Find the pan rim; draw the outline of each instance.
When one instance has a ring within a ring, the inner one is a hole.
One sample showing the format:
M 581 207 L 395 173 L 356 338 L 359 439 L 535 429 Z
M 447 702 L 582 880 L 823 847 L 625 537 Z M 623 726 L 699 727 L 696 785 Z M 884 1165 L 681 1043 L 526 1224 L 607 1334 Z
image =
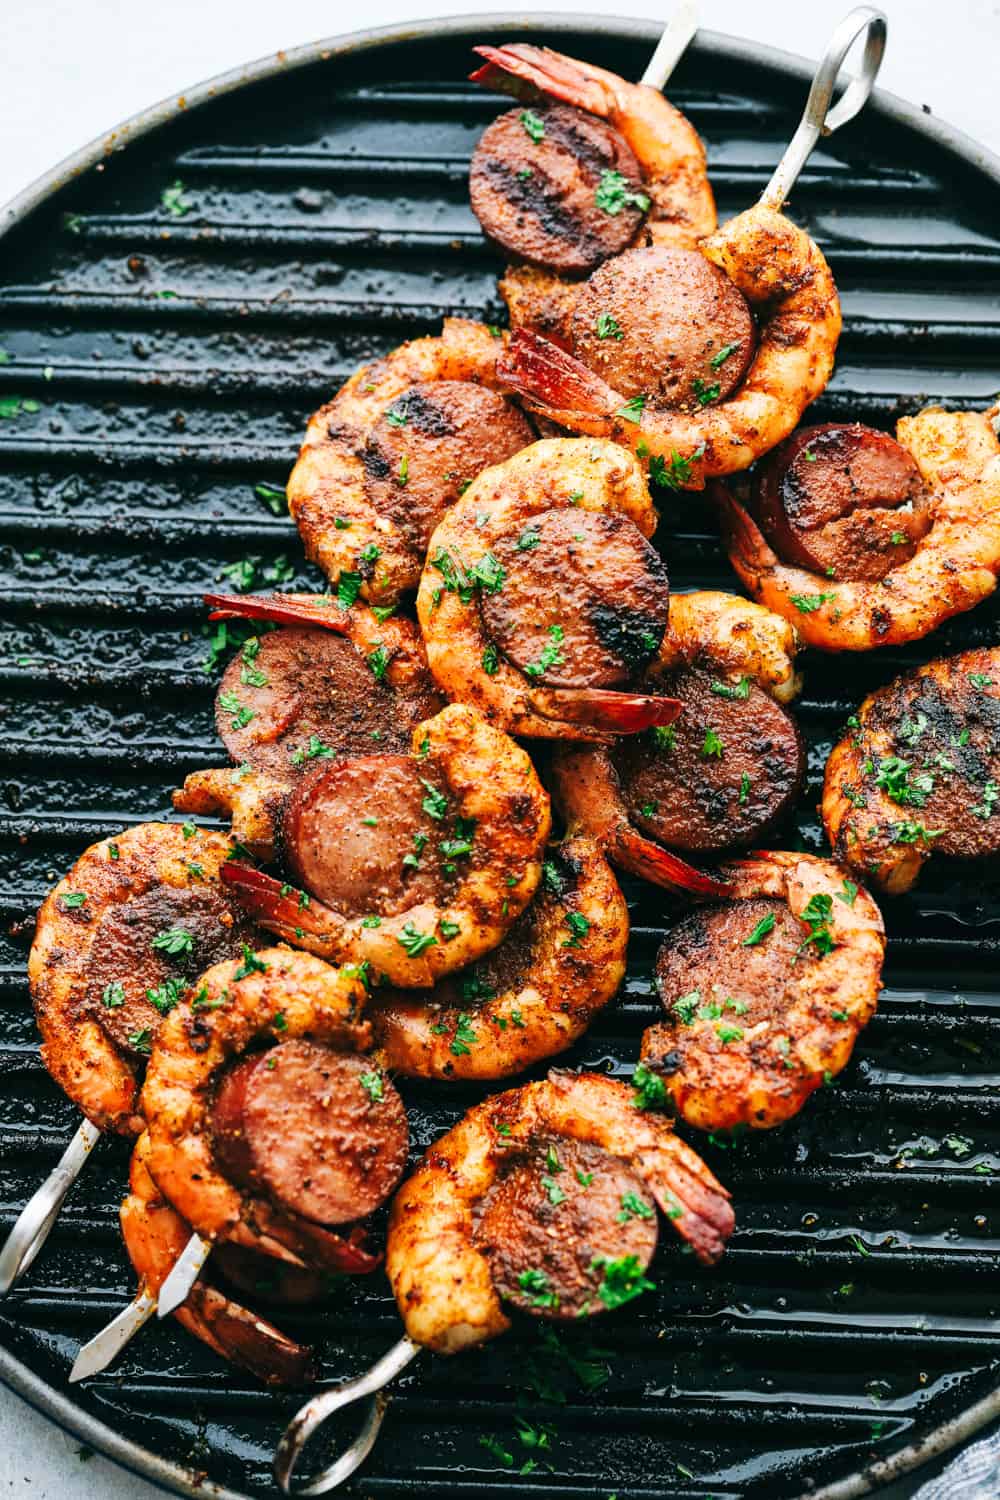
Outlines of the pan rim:
M 614 17 L 610 24 L 599 15 L 543 12 L 521 17 L 492 12 L 422 20 L 346 33 L 273 53 L 227 70 L 136 113 L 64 158 L 0 207 L 0 241 L 84 173 L 158 129 L 244 87 L 325 61 L 431 37 L 449 39 L 473 31 L 518 29 L 526 33 L 570 34 L 654 43 L 661 27 L 646 18 Z M 123 1468 L 171 1493 L 199 1500 L 254 1500 L 247 1493 L 206 1481 L 194 1470 L 161 1458 L 152 1451 L 120 1435 L 33 1372 L 4 1347 L 0 1345 L 0 1381 L 40 1413 Z M 811 1500 L 851 1500 L 872 1493 L 973 1437 L 1000 1414 L 999 1386 L 896 1452 L 808 1493 Z M 937 148 L 947 151 L 1000 187 L 1000 156 L 959 129 L 888 91 L 876 88 L 865 110 L 913 131 Z M 815 65 L 797 54 L 710 30 L 700 30 L 690 48 L 695 53 L 767 70 L 808 86 Z

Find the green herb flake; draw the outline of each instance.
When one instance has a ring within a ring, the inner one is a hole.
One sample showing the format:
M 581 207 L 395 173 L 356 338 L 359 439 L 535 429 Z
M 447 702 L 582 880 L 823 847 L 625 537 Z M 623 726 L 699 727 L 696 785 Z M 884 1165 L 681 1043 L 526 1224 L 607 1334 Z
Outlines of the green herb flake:
M 544 120 L 534 111 L 530 109 L 521 110 L 519 118 L 523 128 L 532 141 L 536 143 L 540 142 L 545 136 L 545 127 Z
M 645 1219 L 651 1219 L 655 1217 L 655 1210 L 644 1200 L 635 1193 L 630 1191 L 622 1195 L 620 1200 L 621 1206 L 620 1212 L 616 1216 L 616 1222 L 626 1223 L 636 1218 Z
M 810 614 L 818 610 L 825 604 L 836 599 L 836 592 L 829 592 L 816 594 L 790 594 L 789 597 L 791 602 L 800 613 Z
M 109 983 L 102 989 L 101 1002 L 106 1009 L 115 1009 L 124 1006 L 126 998 L 124 986 L 121 981 L 116 980 Z
M 404 949 L 410 958 L 418 957 L 430 947 L 437 945 L 437 938 L 432 934 L 418 932 L 411 920 L 405 924 L 401 934 L 397 936 L 397 941 Z
M 87 893 L 73 892 L 67 892 L 60 897 L 63 908 L 66 910 L 73 910 L 81 908 L 88 899 Z
M 661 1077 L 650 1069 L 641 1061 L 636 1067 L 632 1076 L 633 1095 L 632 1106 L 641 1110 L 664 1109 L 669 1101 L 666 1087 Z
M 181 217 L 188 213 L 193 206 L 192 202 L 184 196 L 185 192 L 184 184 L 180 180 L 176 180 L 164 189 L 161 195 L 161 205 L 169 214 L 175 217 Z
M 650 208 L 650 197 L 643 192 L 632 190 L 622 173 L 612 170 L 604 169 L 595 192 L 595 201 L 597 206 L 610 216 L 615 217 L 627 206 L 632 206 L 644 213 Z
M 370 1102 L 374 1104 L 382 1102 L 384 1095 L 384 1077 L 379 1071 L 362 1073 L 359 1080 L 361 1086 L 367 1094 Z
M 747 676 L 742 676 L 736 684 L 725 683 L 715 678 L 711 684 L 711 692 L 726 699 L 744 701 L 749 698 L 751 679 Z
M 709 728 L 706 732 L 701 749 L 701 754 L 706 757 L 722 758 L 724 751 L 723 741 L 715 731 Z
M 637 395 L 630 398 L 615 412 L 616 416 L 636 425 L 640 425 L 647 397 L 643 395 Z
M 562 943 L 563 948 L 577 948 L 581 946 L 582 938 L 590 931 L 591 923 L 581 912 L 571 911 L 565 914 L 564 919 L 565 924 L 570 928 L 571 936 Z
M 759 945 L 762 941 L 775 927 L 776 915 L 772 912 L 764 916 L 756 925 L 750 934 L 742 942 L 742 947 L 753 947 Z
M 725 345 L 713 356 L 709 362 L 712 369 L 719 369 L 741 346 L 741 341 L 736 341 Z
M 605 1256 L 595 1257 L 590 1266 L 591 1273 L 600 1273 L 602 1277 L 596 1293 L 608 1309 L 616 1309 L 637 1297 L 644 1292 L 655 1289 L 655 1284 L 645 1276 L 637 1257 L 633 1254 L 611 1259 Z
M 610 338 L 620 341 L 623 337 L 623 331 L 615 318 L 610 313 L 602 312 L 597 315 L 595 327 L 598 338 L 602 340 Z

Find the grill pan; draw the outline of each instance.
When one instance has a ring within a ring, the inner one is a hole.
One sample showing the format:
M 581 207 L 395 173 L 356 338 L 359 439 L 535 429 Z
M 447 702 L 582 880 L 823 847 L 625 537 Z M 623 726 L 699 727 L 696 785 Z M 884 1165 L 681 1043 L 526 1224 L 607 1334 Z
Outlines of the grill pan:
M 0 422 L 0 674 L 5 712 L 0 757 L 0 1070 L 0 1211 L 5 1231 L 79 1122 L 40 1065 L 24 973 L 36 906 L 87 844 L 130 823 L 168 815 L 170 791 L 190 769 L 217 762 L 200 595 L 229 563 L 256 557 L 256 585 L 318 586 L 290 522 L 263 507 L 253 485 L 284 483 L 307 416 L 357 364 L 459 312 L 498 321 L 498 266 L 466 204 L 471 147 L 502 103 L 463 83 L 472 42 L 532 37 L 638 77 L 657 36 L 645 22 L 482 17 L 367 34 L 279 55 L 148 112 L 33 186 L 8 210 L 0 251 Z M 738 1229 L 721 1267 L 706 1273 L 669 1245 L 655 1263 L 659 1289 L 620 1314 L 564 1336 L 585 1380 L 545 1349 L 532 1325 L 459 1360 L 425 1359 L 399 1381 L 378 1448 L 350 1489 L 391 1500 L 422 1492 L 464 1500 L 488 1487 L 514 1500 L 542 1490 L 560 1500 L 789 1498 L 837 1481 L 840 1496 L 860 1493 L 858 1471 L 921 1439 L 975 1406 L 981 1421 L 1000 1379 L 1000 1294 L 997 1275 L 1000 873 L 932 860 L 916 892 L 883 904 L 890 934 L 883 1001 L 849 1068 L 785 1128 L 750 1139 L 695 1142 L 736 1197 Z M 864 115 L 811 157 L 790 204 L 832 262 L 846 313 L 837 371 L 811 420 L 857 419 L 883 428 L 929 401 L 980 408 L 996 393 L 1000 339 L 1000 161 L 891 97 L 877 94 Z M 180 1495 L 271 1496 L 270 1454 L 300 1397 L 263 1391 L 169 1324 L 147 1328 L 109 1372 L 66 1394 L 74 1352 L 135 1290 L 116 1226 L 128 1155 L 124 1142 L 102 1141 L 32 1272 L 0 1307 L 0 1376 L 77 1436 Z M 702 32 L 671 81 L 670 95 L 705 137 L 722 219 L 759 194 L 800 114 L 810 70 L 787 56 Z M 931 656 L 998 640 L 998 606 L 992 601 L 913 647 L 840 660 L 809 656 L 799 718 L 809 743 L 809 785 L 776 846 L 824 849 L 815 809 L 826 755 L 844 720 L 868 690 Z M 651 964 L 671 909 L 663 893 L 626 882 L 633 922 L 629 975 L 619 999 L 567 1060 L 627 1076 L 652 1017 Z M 358 1373 L 396 1339 L 400 1325 L 383 1278 L 341 1286 L 322 1320 L 326 1380 Z M 735 586 L 700 500 L 663 498 L 659 538 L 675 588 Z M 416 1154 L 453 1123 L 478 1093 L 403 1082 Z M 161 191 L 179 178 L 193 207 L 178 218 L 161 206 Z M 518 1419 L 555 1430 L 530 1450 L 518 1437 Z M 293 1332 L 316 1333 L 312 1314 L 279 1318 Z M 588 1392 L 592 1363 L 608 1378 Z

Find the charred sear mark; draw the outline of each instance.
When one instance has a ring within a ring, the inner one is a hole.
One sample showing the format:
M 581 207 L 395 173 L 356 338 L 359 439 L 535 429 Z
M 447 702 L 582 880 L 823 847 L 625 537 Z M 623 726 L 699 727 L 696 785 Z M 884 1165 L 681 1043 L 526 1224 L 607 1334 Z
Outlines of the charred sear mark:
M 589 606 L 588 615 L 602 644 L 609 653 L 618 658 L 631 674 L 637 671 L 655 656 L 661 645 L 665 627 L 663 619 L 649 613 L 597 602 Z
M 415 388 L 405 393 L 394 402 L 389 410 L 410 429 L 430 437 L 444 437 L 453 436 L 457 429 L 448 411 L 443 408 L 426 389 Z
M 534 220 L 545 238 L 563 240 L 574 245 L 586 256 L 603 256 L 606 252 L 605 246 L 584 218 L 567 210 L 558 188 L 552 188 L 541 172 L 533 172 L 530 177 L 522 178 L 500 159 L 489 157 L 482 161 L 481 170 L 494 191 L 506 198 L 521 220 L 527 217 Z
M 360 454 L 361 461 L 367 477 L 376 480 L 385 480 L 389 478 L 391 470 L 389 461 L 374 443 L 368 443 Z

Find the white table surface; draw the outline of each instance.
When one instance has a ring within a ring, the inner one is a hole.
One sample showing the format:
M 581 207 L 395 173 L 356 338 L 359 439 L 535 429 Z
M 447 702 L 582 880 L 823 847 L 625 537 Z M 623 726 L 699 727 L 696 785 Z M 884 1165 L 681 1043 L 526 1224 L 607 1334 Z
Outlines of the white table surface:
M 368 27 L 435 15 L 501 12 L 499 0 L 368 0 L 363 7 L 332 0 L 159 0 L 139 6 L 132 0 L 0 0 L 0 205 L 86 141 L 148 105 L 240 63 L 282 49 L 351 30 L 361 13 Z M 996 62 L 1000 47 L 1000 0 L 880 0 L 890 19 L 890 41 L 879 84 L 918 104 L 1000 152 L 1000 114 L 996 107 Z M 0 1387 L 0 1494 L 40 1500 L 151 1500 L 162 1492 L 96 1455 L 83 1460 L 78 1443 Z M 851 4 L 846 0 L 700 0 L 704 26 L 814 57 L 834 24 Z M 671 0 L 621 0 L 623 14 L 659 18 L 669 13 Z M 565 0 L 550 0 L 519 13 L 582 10 Z M 892 1490 L 899 1498 L 911 1492 L 910 1484 Z

